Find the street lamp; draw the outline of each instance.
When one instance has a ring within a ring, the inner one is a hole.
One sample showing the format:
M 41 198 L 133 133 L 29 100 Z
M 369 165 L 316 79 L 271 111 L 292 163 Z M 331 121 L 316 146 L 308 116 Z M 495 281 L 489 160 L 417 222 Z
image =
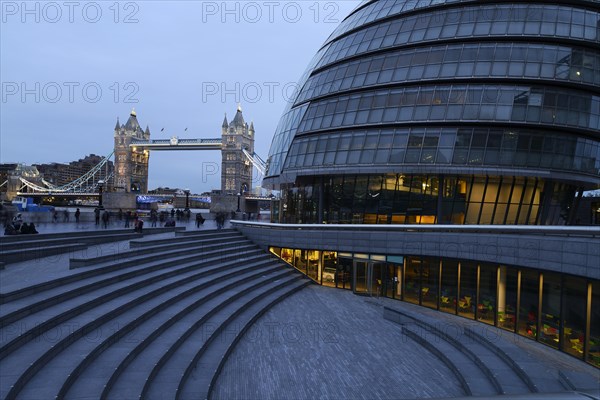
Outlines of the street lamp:
M 189 201 L 190 189 L 186 189 L 188 188 L 184 189 L 184 192 L 186 196 L 185 209 L 186 212 L 189 211 Z
M 237 196 L 238 197 L 237 200 L 237 208 L 236 212 L 238 212 L 238 214 L 241 210 L 240 209 L 240 203 L 241 193 L 238 193 Z
M 102 197 L 103 195 L 103 190 L 104 180 L 100 180 L 98 181 L 99 189 L 99 203 L 98 208 L 101 209 L 103 208 L 103 201 Z

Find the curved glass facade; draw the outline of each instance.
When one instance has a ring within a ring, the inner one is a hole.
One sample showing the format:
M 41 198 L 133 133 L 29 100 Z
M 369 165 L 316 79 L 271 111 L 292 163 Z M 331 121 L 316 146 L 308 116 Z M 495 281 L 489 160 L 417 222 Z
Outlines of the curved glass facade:
M 293 102 L 283 116 L 271 146 L 265 184 L 282 190 L 282 202 L 277 214 L 281 222 L 351 223 L 572 224 L 577 196 L 600 185 L 600 1 L 537 3 L 510 2 L 484 3 L 466 0 L 435 0 L 413 1 L 382 0 L 364 2 L 340 24 L 311 62 Z

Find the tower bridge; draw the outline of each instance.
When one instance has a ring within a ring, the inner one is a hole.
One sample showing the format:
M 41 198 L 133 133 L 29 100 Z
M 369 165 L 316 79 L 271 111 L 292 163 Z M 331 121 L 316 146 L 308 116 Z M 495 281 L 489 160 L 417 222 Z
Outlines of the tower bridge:
M 150 151 L 161 151 L 218 150 L 222 151 L 221 191 L 225 194 L 235 194 L 248 191 L 252 186 L 252 166 L 256 165 L 260 172 L 264 172 L 264 161 L 254 153 L 254 138 L 255 132 L 253 123 L 247 124 L 243 117 L 241 106 L 239 104 L 234 118 L 228 123 L 226 115 L 221 127 L 221 137 L 186 139 L 173 136 L 169 139 L 150 139 L 150 130 L 148 126 L 144 131 L 138 122 L 136 113 L 133 109 L 126 123 L 121 125 L 118 119 L 114 132 L 115 173 L 114 186 L 115 191 L 147 193 L 148 189 L 148 171 Z
M 136 111 L 132 110 L 126 123 L 121 125 L 118 118 L 114 131 L 114 150 L 92 169 L 71 183 L 58 187 L 51 184 L 40 177 L 33 179 L 21 177 L 15 180 L 19 186 L 16 190 L 16 195 L 39 196 L 49 196 L 59 194 L 64 194 L 70 197 L 99 195 L 99 184 L 104 185 L 104 189 L 110 191 L 142 194 L 148 192 L 148 177 L 150 153 L 154 151 L 191 151 L 220 150 L 222 154 L 221 177 L 221 193 L 226 196 L 249 192 L 252 186 L 252 166 L 256 167 L 260 173 L 264 175 L 265 163 L 254 151 L 254 138 L 255 132 L 253 123 L 246 123 L 239 104 L 234 117 L 229 123 L 225 115 L 221 128 L 221 136 L 209 138 L 180 138 L 176 136 L 163 139 L 151 139 L 149 126 L 143 129 L 138 121 Z M 104 181 L 98 179 L 98 173 L 112 156 L 114 159 L 114 173 Z

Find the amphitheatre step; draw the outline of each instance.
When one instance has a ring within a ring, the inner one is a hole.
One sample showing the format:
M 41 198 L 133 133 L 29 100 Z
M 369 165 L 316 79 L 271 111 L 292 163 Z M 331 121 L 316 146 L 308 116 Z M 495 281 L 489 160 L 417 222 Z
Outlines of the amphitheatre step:
M 220 372 L 229 355 L 244 334 L 256 320 L 272 307 L 281 301 L 310 284 L 311 280 L 303 279 L 294 282 L 272 293 L 250 306 L 231 321 L 229 325 L 235 325 L 236 336 L 228 335 L 227 330 L 220 331 L 218 335 L 210 344 L 194 364 L 189 366 L 178 388 L 177 397 L 185 399 L 192 398 L 208 399 Z M 196 370 L 192 375 L 191 370 Z
M 266 285 L 270 279 L 291 273 L 287 267 L 268 274 L 262 279 L 257 279 L 240 284 L 233 287 L 229 286 L 225 291 L 221 291 L 215 296 L 211 296 L 207 299 L 202 299 L 201 303 L 194 305 L 193 309 L 184 310 L 156 328 L 153 333 L 138 345 L 136 349 L 117 368 L 107 384 L 107 390 L 103 391 L 101 398 L 132 398 L 140 396 L 144 388 L 168 361 L 172 354 L 195 333 L 199 336 L 207 336 L 217 327 L 206 322 L 213 316 L 219 314 L 227 305 L 233 303 L 241 297 Z
M 558 374 L 548 373 L 548 370 L 540 362 L 533 359 L 520 348 L 513 343 L 514 340 L 524 340 L 510 332 L 493 328 L 493 333 L 499 336 L 495 338 L 503 340 L 489 340 L 491 331 L 485 328 L 489 327 L 472 324 L 471 326 L 465 327 L 464 334 L 473 340 L 481 343 L 494 352 L 508 364 L 512 367 L 513 371 L 526 383 L 532 392 L 539 392 L 550 393 L 563 391 L 565 388 L 560 382 Z
M 298 279 L 302 279 L 302 275 L 290 270 L 286 270 L 267 281 L 265 280 L 261 286 L 235 296 L 231 302 L 220 308 L 219 312 L 202 319 L 189 326 L 168 350 L 152 370 L 142 390 L 140 398 L 151 399 L 173 398 L 177 392 L 178 385 L 188 366 L 195 362 L 196 355 L 202 352 L 218 335 L 222 330 L 227 328 L 229 322 L 253 303 Z M 228 329 L 227 332 L 231 335 L 236 334 Z
M 495 382 L 490 380 L 488 374 L 480 369 L 479 365 L 473 361 L 471 357 L 457 349 L 454 345 L 439 336 L 433 332 L 416 323 L 412 324 L 404 324 L 402 327 L 403 334 L 416 342 L 444 362 L 457 377 L 466 394 L 470 396 L 494 396 L 500 393 Z
M 73 241 L 70 241 L 65 244 L 55 245 L 46 245 L 42 242 L 40 242 L 34 247 L 26 249 L 20 249 L 4 251 L 0 251 L 0 257 L 4 265 L 32 260 L 40 259 L 47 257 L 81 250 L 87 248 L 90 244 Z
M 197 235 L 177 236 L 170 238 L 147 240 L 136 240 L 130 242 L 130 248 L 139 247 L 145 247 L 166 244 L 196 242 L 210 242 L 225 241 L 244 237 L 238 232 L 229 232 L 231 233 L 212 235 Z
M 220 293 L 232 288 L 248 282 L 270 271 L 280 269 L 282 265 L 261 261 L 250 263 L 214 275 L 212 280 L 208 282 L 194 285 L 190 288 L 175 294 L 161 305 L 145 312 L 129 323 L 125 324 L 120 321 L 119 329 L 107 337 L 103 334 L 101 343 L 95 343 L 96 347 L 86 355 L 85 359 L 75 367 L 61 388 L 58 398 L 66 396 L 70 398 L 84 397 L 93 394 L 94 398 L 99 398 L 103 390 L 109 391 L 112 386 L 110 377 L 114 375 L 113 382 L 119 376 L 116 366 L 126 365 L 126 360 L 132 360 L 143 353 L 146 346 L 150 344 L 152 336 L 158 337 L 163 329 L 167 327 L 166 323 L 173 323 Z
M 444 326 L 451 326 L 454 338 L 471 351 L 488 367 L 500 385 L 503 393 L 508 394 L 518 394 L 542 392 L 546 393 L 559 392 L 566 390 L 558 379 L 558 372 L 550 373 L 548 368 L 533 358 L 512 342 L 519 337 L 510 332 L 482 323 L 455 317 L 442 313 L 437 316 L 432 315 L 438 311 L 419 312 L 410 310 L 407 304 L 401 311 L 384 307 L 384 314 L 390 310 L 429 328 L 437 327 L 440 323 L 440 317 L 447 322 Z M 491 334 L 495 335 L 495 340 L 489 340 Z
M 206 250 L 210 250 L 212 244 L 222 246 L 230 244 L 236 244 L 249 243 L 248 239 L 241 236 L 232 238 L 228 241 L 211 240 L 200 240 L 180 242 L 175 241 L 170 244 L 159 244 L 148 246 L 138 247 L 132 250 L 128 250 L 90 258 L 74 259 L 70 259 L 69 264 L 70 269 L 92 266 L 97 266 L 103 263 L 110 263 L 121 260 L 127 260 L 136 257 L 146 257 L 152 254 L 161 253 L 161 256 L 167 256 L 171 254 L 185 254 L 185 252 L 192 252 Z M 213 247 L 218 249 L 218 246 Z
M 107 283 L 119 276 L 123 278 L 141 273 L 175 265 L 182 262 L 192 261 L 223 254 L 225 249 L 221 247 L 211 248 L 204 247 L 202 248 L 194 248 L 183 251 L 179 250 L 165 252 L 158 257 L 154 254 L 126 258 L 118 263 L 107 261 L 96 265 L 94 269 L 88 271 L 59 278 L 46 282 L 19 289 L 12 292 L 0 294 L 0 304 L 23 304 L 23 302 L 16 303 L 21 298 L 28 297 L 30 304 L 32 298 L 42 293 L 47 301 L 49 296 L 48 291 L 60 289 L 61 294 L 66 295 L 64 292 L 69 284 L 77 288 L 81 288 L 80 282 L 86 280 L 96 285 Z M 251 249 L 258 249 L 249 240 L 243 243 L 239 243 L 233 252 L 227 252 L 232 254 L 244 252 Z M 0 327 L 4 324 L 4 317 L 11 306 L 2 306 L 2 317 L 0 317 Z M 95 278 L 104 274 L 104 280 L 100 281 Z
M 46 398 L 56 397 L 57 393 L 62 398 L 66 390 L 61 390 L 62 386 L 77 375 L 73 373 L 74 367 L 102 341 L 105 337 L 126 325 L 133 322 L 142 315 L 149 313 L 157 313 L 162 311 L 171 299 L 179 300 L 186 293 L 193 293 L 199 287 L 213 287 L 219 284 L 219 277 L 212 274 L 209 278 L 194 282 L 187 281 L 167 291 L 160 293 L 144 302 L 139 304 L 115 318 L 109 320 L 97 327 L 91 332 L 81 337 L 76 337 L 63 351 L 57 352 L 53 358 L 39 370 L 27 383 L 25 387 L 18 395 L 26 398 L 36 396 Z M 279 267 L 271 265 L 265 268 L 259 268 L 251 273 L 242 274 L 238 271 L 238 275 L 244 275 L 249 279 L 259 279 L 261 275 L 273 271 Z M 195 295 L 188 299 L 188 303 L 194 300 Z M 174 311 L 172 306 L 166 313 Z M 52 381 L 48 381 L 49 376 L 53 377 Z M 101 390 L 97 392 L 96 397 L 100 395 Z M 225 274 L 220 274 L 221 279 Z M 88 389 L 88 397 L 90 393 Z
M 194 231 L 194 230 L 178 232 L 175 233 L 176 236 L 213 236 L 217 237 L 220 235 L 227 235 L 233 233 L 237 233 L 238 231 L 232 228 L 226 229 L 220 229 L 204 230 Z
M 3 382 L 10 381 L 16 374 L 20 375 L 12 392 L 17 393 L 30 378 L 59 352 L 76 340 L 82 337 L 86 338 L 99 327 L 146 301 L 150 301 L 155 297 L 177 288 L 194 278 L 190 276 L 179 276 L 178 279 L 163 280 L 154 285 L 134 291 L 130 291 L 127 297 L 121 297 L 104 302 L 91 311 L 79 316 L 75 322 L 71 324 L 67 323 L 54 330 L 60 333 L 53 335 L 53 345 L 48 349 L 49 345 L 46 340 L 34 341 L 29 341 L 26 346 L 18 349 L 4 359 L 2 362 L 12 366 L 9 376 L 3 376 Z M 196 275 L 206 275 L 210 271 L 205 271 Z
M 118 276 L 108 284 L 86 292 L 82 292 L 76 288 L 72 290 L 74 296 L 66 296 L 58 295 L 54 296 L 55 301 L 51 304 L 42 300 L 23 310 L 17 310 L 8 316 L 21 314 L 20 317 L 2 327 L 2 332 L 0 352 L 0 360 L 23 344 L 42 334 L 46 330 L 52 329 L 62 322 L 93 309 L 110 300 L 117 299 L 121 296 L 130 296 L 133 290 L 143 290 L 154 285 L 158 285 L 167 279 L 181 279 L 198 274 L 205 274 L 228 260 L 235 262 L 243 262 L 244 258 L 239 256 L 224 258 L 219 256 L 200 262 L 189 262 L 166 270 L 160 269 L 138 275 L 126 280 Z M 250 260 L 254 257 L 259 258 L 260 252 L 256 250 L 248 255 L 246 259 Z M 77 322 L 82 322 L 80 317 Z M 93 283 L 86 286 L 94 286 Z
M 138 233 L 131 231 L 110 234 L 88 235 L 83 236 L 75 235 L 70 237 L 34 240 L 30 240 L 22 242 L 18 242 L 8 243 L 0 245 L 0 255 L 6 251 L 15 250 L 27 251 L 42 247 L 67 244 L 75 242 L 89 244 L 87 245 L 104 243 L 108 242 L 135 239 L 143 237 L 143 234 Z
M 67 238 L 75 236 L 89 236 L 113 234 L 118 234 L 132 232 L 133 228 L 110 229 L 90 228 L 88 229 L 78 229 L 75 231 L 52 233 L 43 233 L 32 235 L 16 235 L 0 236 L 0 244 L 33 241 L 45 239 Z M 144 228 L 143 230 L 144 234 L 154 234 L 185 231 L 186 227 L 157 227 L 155 228 Z

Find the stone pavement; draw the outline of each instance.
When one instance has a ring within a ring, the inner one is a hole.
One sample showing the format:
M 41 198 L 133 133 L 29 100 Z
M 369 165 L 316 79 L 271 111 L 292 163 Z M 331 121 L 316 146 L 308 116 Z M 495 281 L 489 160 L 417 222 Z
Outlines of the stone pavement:
M 507 340 L 515 344 L 525 354 L 538 360 L 546 372 L 556 378 L 558 369 L 574 374 L 585 374 L 600 383 L 600 371 L 584 362 L 539 343 L 481 323 L 391 299 L 356 296 L 348 291 L 312 285 L 269 310 L 241 340 L 228 359 L 212 392 L 212 399 L 311 399 L 316 398 L 339 399 L 378 399 L 453 398 L 465 396 L 455 377 L 446 366 L 428 352 L 402 334 L 402 327 L 383 318 L 383 306 L 413 313 L 422 313 L 438 320 L 440 324 L 454 328 L 461 326 L 475 326 L 496 332 L 496 340 Z M 552 396 L 549 392 L 532 395 L 538 399 Z M 566 398 L 569 394 L 563 393 L 556 398 Z
M 212 399 L 315 399 L 320 398 L 337 399 L 429 398 L 462 396 L 463 392 L 450 371 L 434 357 L 403 336 L 399 325 L 383 319 L 381 307 L 369 299 L 357 296 L 347 291 L 311 285 L 273 308 L 258 320 L 237 346 L 226 363 L 212 393 Z

